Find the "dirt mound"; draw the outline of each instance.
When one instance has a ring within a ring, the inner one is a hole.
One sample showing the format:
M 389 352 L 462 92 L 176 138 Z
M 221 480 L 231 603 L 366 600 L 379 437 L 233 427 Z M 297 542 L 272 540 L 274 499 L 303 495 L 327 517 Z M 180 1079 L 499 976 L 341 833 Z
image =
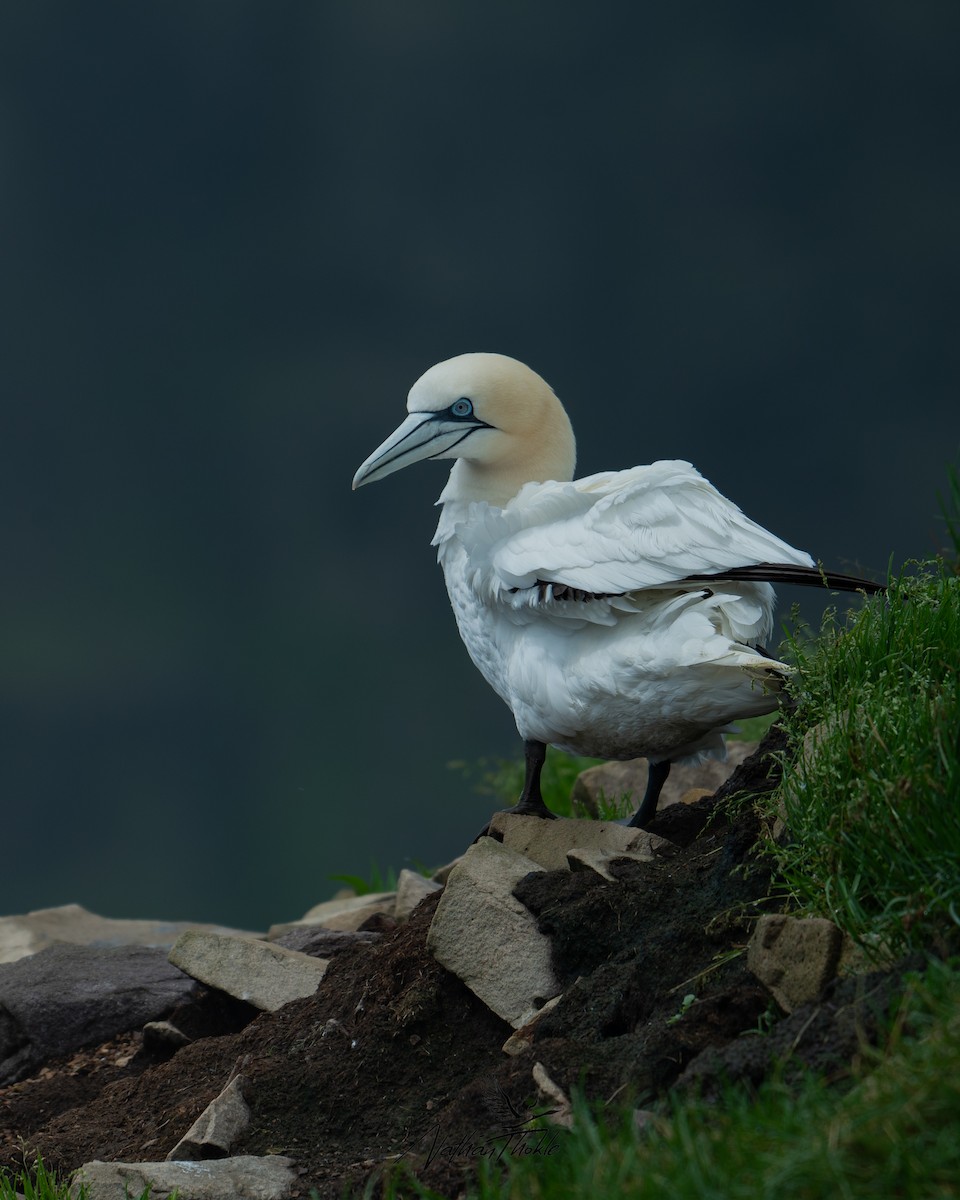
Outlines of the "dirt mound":
M 797 1049 L 798 1039 L 783 1020 L 783 1039 L 742 1037 L 775 1017 L 769 996 L 746 971 L 742 950 L 757 912 L 769 904 L 770 872 L 758 849 L 758 824 L 751 807 L 731 798 L 774 786 L 776 732 L 713 799 L 667 810 L 655 829 L 684 847 L 674 856 L 649 863 L 623 863 L 615 883 L 588 872 L 540 872 L 525 879 L 515 892 L 553 941 L 555 970 L 565 989 L 560 1005 L 540 1020 L 532 1047 L 512 1058 L 501 1049 L 512 1030 L 428 954 L 424 942 L 438 897 L 427 898 L 408 922 L 370 945 L 355 945 L 337 956 L 315 995 L 258 1017 L 238 1032 L 202 1037 L 159 1064 L 138 1053 L 136 1036 L 47 1067 L 38 1076 L 0 1092 L 0 1134 L 5 1162 L 15 1166 L 38 1150 L 48 1165 L 68 1171 L 93 1158 L 131 1161 L 161 1159 L 238 1069 L 253 1122 L 235 1154 L 288 1154 L 299 1164 L 299 1194 L 341 1197 L 345 1184 L 359 1185 L 384 1160 L 403 1154 L 435 1187 L 452 1188 L 483 1147 L 522 1124 L 538 1102 L 532 1071 L 537 1061 L 564 1091 L 579 1085 L 590 1098 L 628 1100 L 647 1107 L 681 1078 L 708 1091 L 719 1079 L 739 1074 L 754 1083 L 770 1069 L 776 1047 Z M 811 1061 L 843 1065 L 855 1051 L 825 1008 L 818 1022 L 793 1014 Z M 853 992 L 834 1007 L 863 1036 Z

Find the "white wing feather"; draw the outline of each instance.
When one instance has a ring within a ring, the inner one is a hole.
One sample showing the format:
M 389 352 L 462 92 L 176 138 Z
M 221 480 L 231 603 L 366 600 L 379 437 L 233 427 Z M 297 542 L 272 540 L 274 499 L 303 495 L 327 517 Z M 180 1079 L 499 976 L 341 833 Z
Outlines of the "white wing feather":
M 723 569 L 768 562 L 813 566 L 813 560 L 750 520 L 685 461 L 664 461 L 623 471 L 599 474 L 568 483 L 528 484 L 501 510 L 491 510 L 503 519 L 488 523 L 487 562 L 504 589 L 527 588 L 539 582 L 560 584 L 592 593 L 622 593 L 665 586 L 692 574 L 721 573 Z

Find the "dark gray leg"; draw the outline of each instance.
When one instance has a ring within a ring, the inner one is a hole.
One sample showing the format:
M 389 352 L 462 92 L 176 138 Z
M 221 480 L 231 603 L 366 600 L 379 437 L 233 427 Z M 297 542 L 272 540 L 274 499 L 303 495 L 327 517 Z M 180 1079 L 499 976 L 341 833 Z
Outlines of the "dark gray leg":
M 555 819 L 555 815 L 546 806 L 541 793 L 540 778 L 546 755 L 546 745 L 540 741 L 529 740 L 524 743 L 525 753 L 525 779 L 522 792 L 518 804 L 507 811 L 519 815 L 532 815 L 547 819 Z
M 549 810 L 543 800 L 540 787 L 540 777 L 546 754 L 546 745 L 542 742 L 530 740 L 525 742 L 525 779 L 522 792 L 518 804 L 504 811 L 511 814 L 535 816 L 546 819 L 556 819 L 556 815 Z M 489 834 L 489 822 L 473 840 L 475 842 Z
M 648 764 L 648 779 L 644 797 L 640 807 L 628 823 L 629 827 L 644 829 L 652 822 L 656 815 L 658 801 L 662 789 L 669 775 L 671 764 L 669 759 L 661 762 Z

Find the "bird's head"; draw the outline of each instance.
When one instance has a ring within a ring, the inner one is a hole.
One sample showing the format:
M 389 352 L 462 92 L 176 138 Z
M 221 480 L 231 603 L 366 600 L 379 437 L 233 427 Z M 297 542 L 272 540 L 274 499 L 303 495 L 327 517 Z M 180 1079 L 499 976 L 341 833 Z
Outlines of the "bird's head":
M 575 441 L 567 414 L 549 385 L 531 369 L 515 359 L 498 354 L 470 353 L 446 360 L 430 368 L 411 388 L 407 401 L 408 417 L 363 463 L 354 477 L 353 488 L 378 479 L 421 459 L 457 459 L 441 500 L 484 500 L 501 507 L 529 481 L 572 480 L 575 462 Z

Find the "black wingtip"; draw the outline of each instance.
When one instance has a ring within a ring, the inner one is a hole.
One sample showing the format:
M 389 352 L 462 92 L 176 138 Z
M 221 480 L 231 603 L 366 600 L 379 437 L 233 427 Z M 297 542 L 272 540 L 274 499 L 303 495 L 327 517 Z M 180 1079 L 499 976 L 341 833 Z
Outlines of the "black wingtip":
M 684 580 L 697 581 L 744 581 L 806 586 L 819 586 L 838 591 L 859 591 L 871 595 L 885 592 L 887 585 L 853 576 L 824 570 L 818 567 L 808 567 L 794 564 L 761 563 L 729 569 L 718 573 L 689 575 Z

